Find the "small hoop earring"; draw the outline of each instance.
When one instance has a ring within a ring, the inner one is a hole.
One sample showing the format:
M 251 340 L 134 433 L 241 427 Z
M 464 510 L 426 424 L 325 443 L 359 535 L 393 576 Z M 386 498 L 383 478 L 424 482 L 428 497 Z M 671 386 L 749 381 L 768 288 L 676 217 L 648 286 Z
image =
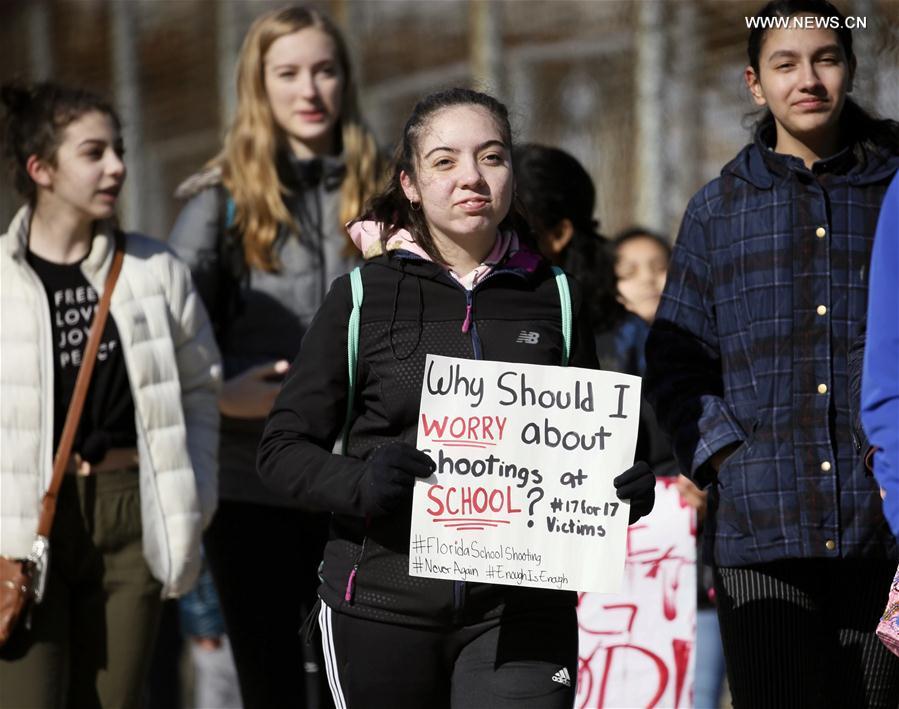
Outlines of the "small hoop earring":
M 419 203 L 414 202 L 410 199 L 409 198 L 410 209 L 411 211 L 416 212 L 420 212 L 421 210 L 421 205 L 420 201 Z M 416 207 L 417 204 L 417 209 Z

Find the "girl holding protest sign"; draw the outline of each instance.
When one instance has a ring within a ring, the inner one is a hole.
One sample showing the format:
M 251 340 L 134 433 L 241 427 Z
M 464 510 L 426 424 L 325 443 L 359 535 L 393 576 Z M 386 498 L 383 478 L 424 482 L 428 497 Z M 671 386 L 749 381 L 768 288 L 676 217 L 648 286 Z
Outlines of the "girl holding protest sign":
M 895 569 L 895 542 L 884 520 L 876 482 L 865 474 L 864 453 L 853 439 L 847 355 L 866 307 L 868 260 L 882 197 L 899 164 L 899 125 L 873 119 L 848 97 L 856 69 L 851 33 L 838 9 L 824 0 L 778 0 L 763 7 L 749 36 L 746 81 L 755 103 L 766 110 L 753 139 L 688 205 L 671 263 L 666 287 L 647 346 L 648 393 L 663 427 L 672 436 L 681 467 L 703 486 L 710 484 L 708 542 L 715 559 L 717 601 L 731 689 L 736 707 L 895 707 L 899 701 L 899 666 L 874 634 Z
M 268 484 L 309 507 L 334 513 L 319 592 L 323 604 L 320 614 L 332 691 L 338 707 L 571 707 L 577 659 L 576 595 L 571 592 L 412 577 L 407 572 L 413 482 L 431 475 L 436 464 L 414 446 L 426 354 L 560 365 L 564 346 L 557 285 L 548 265 L 527 241 L 528 231 L 514 196 L 511 133 L 506 108 L 491 96 L 459 88 L 430 95 L 417 104 L 405 127 L 393 176 L 385 191 L 374 200 L 365 221 L 354 222 L 349 231 L 368 260 L 361 272 L 365 295 L 359 329 L 357 379 L 352 402 L 347 363 L 348 318 L 352 310 L 350 277 L 338 279 L 310 328 L 271 413 L 259 451 L 259 471 Z M 631 522 L 652 508 L 655 478 L 646 464 L 638 464 L 615 479 L 619 496 L 631 500 Z M 575 324 L 569 359 L 572 366 L 597 367 L 591 328 L 577 285 L 572 283 Z M 347 418 L 351 419 L 345 456 L 330 452 Z
M 264 423 L 289 362 L 333 280 L 350 269 L 360 258 L 342 228 L 372 195 L 382 172 L 376 142 L 360 116 L 347 47 L 332 20 L 312 8 L 294 6 L 269 11 L 257 18 L 245 38 L 237 64 L 237 112 L 220 154 L 201 172 L 182 184 L 178 196 L 189 198 L 172 232 L 171 244 L 190 265 L 203 298 L 209 308 L 224 357 L 225 379 L 221 401 L 222 433 L 219 512 L 205 538 L 205 547 L 220 598 L 245 704 L 250 707 L 304 706 L 310 689 L 326 692 L 323 679 L 303 678 L 316 663 L 306 662 L 298 628 L 315 601 L 316 573 L 327 534 L 328 517 L 297 509 L 300 502 L 265 489 L 255 472 L 255 456 Z M 264 591 L 260 593 L 260 575 L 246 572 L 249 558 L 263 570 Z

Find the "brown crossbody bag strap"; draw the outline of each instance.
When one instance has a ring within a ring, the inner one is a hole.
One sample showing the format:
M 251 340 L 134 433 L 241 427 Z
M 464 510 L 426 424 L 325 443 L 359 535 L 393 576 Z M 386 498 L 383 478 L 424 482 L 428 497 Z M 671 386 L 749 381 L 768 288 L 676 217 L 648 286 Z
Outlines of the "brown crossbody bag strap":
M 83 357 L 54 461 L 52 480 L 41 502 L 41 511 L 37 531 L 38 535 L 49 538 L 55 512 L 58 493 L 69 461 L 74 440 L 76 435 L 110 307 L 111 297 L 124 259 L 124 236 L 120 231 L 115 231 L 115 249 L 112 262 L 106 279 L 102 296 L 90 330 L 89 337 Z
M 22 616 L 26 615 L 26 625 L 30 625 L 32 603 L 39 603 L 43 595 L 49 561 L 49 538 L 55 513 L 57 498 L 70 457 L 109 310 L 112 293 L 124 259 L 124 235 L 117 231 L 115 235 L 115 250 L 100 302 L 93 322 L 56 454 L 51 482 L 42 500 L 37 532 L 30 555 L 22 560 L 0 556 L 0 647 L 4 646 L 12 636 Z

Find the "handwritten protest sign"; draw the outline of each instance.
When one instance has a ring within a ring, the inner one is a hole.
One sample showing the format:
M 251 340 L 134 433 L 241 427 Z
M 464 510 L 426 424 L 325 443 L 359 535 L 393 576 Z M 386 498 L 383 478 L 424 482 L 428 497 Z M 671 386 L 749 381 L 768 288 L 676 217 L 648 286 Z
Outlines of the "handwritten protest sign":
M 418 448 L 429 454 L 438 466 L 432 477 L 415 483 L 409 561 L 409 575 L 469 581 L 583 591 L 614 592 L 619 589 L 623 573 L 628 508 L 615 495 L 612 479 L 633 463 L 640 401 L 640 378 L 616 373 L 582 369 L 461 359 L 429 355 L 425 369 L 418 429 Z
M 694 679 L 697 603 L 696 544 L 696 514 L 681 497 L 672 478 L 658 478 L 653 513 L 629 527 L 623 585 L 619 595 L 580 594 L 578 606 L 579 641 L 579 663 L 577 677 L 576 709 L 610 709 L 624 707 L 645 707 L 666 708 L 691 707 Z

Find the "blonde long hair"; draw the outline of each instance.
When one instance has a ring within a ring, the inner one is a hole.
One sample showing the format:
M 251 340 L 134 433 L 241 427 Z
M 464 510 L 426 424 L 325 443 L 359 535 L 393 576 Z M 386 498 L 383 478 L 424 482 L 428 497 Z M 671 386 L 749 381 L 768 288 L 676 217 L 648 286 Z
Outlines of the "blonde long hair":
M 264 86 L 264 58 L 272 43 L 281 37 L 313 26 L 326 33 L 334 42 L 344 78 L 342 105 L 338 128 L 340 132 L 346 172 L 340 195 L 340 227 L 359 215 L 365 203 L 379 186 L 382 168 L 375 139 L 361 118 L 346 45 L 336 25 L 326 16 L 311 8 L 293 6 L 264 13 L 254 21 L 243 42 L 237 65 L 237 108 L 234 120 L 226 135 L 222 152 L 210 161 L 210 165 L 221 169 L 223 182 L 235 203 L 234 225 L 242 235 L 246 261 L 251 266 L 274 272 L 279 266 L 272 250 L 281 224 L 299 233 L 299 227 L 281 197 L 289 192 L 279 179 L 276 167 L 276 154 L 281 141 Z

